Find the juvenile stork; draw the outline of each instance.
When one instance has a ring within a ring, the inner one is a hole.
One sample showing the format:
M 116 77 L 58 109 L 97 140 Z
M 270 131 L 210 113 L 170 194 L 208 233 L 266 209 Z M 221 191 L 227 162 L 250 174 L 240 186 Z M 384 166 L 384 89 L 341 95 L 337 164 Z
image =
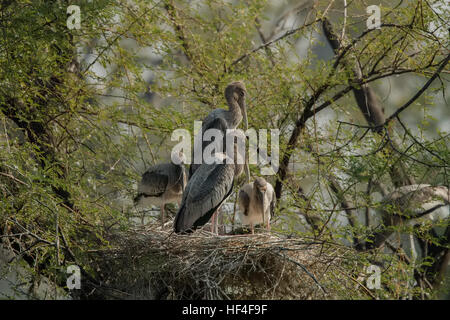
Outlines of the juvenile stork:
M 248 183 L 241 188 L 238 195 L 238 201 L 240 209 L 238 213 L 240 220 L 243 225 L 250 225 L 251 233 L 254 234 L 254 226 L 257 224 L 263 224 L 270 231 L 270 219 L 273 214 L 276 202 L 276 198 L 273 186 L 261 177 L 257 177 L 253 183 Z
M 225 90 L 225 98 L 229 108 L 228 110 L 222 109 L 216 109 L 210 112 L 203 121 L 201 131 L 195 137 L 196 141 L 193 152 L 194 152 L 192 159 L 196 159 L 195 154 L 200 155 L 203 164 L 203 152 L 206 146 L 212 142 L 208 141 L 203 141 L 203 134 L 209 129 L 225 130 L 225 134 L 227 129 L 235 129 L 244 119 L 244 126 L 246 131 L 248 128 L 248 122 L 246 106 L 246 94 L 247 94 L 245 86 L 240 80 L 229 84 Z M 193 163 L 190 167 L 189 172 L 189 178 L 193 175 L 195 171 L 199 168 L 200 164 Z M 247 165 L 246 168 L 246 172 L 249 177 L 249 170 Z
M 177 155 L 172 155 L 173 162 L 158 164 L 151 167 L 142 175 L 142 178 L 138 186 L 138 194 L 134 200 L 135 204 L 139 206 L 148 206 L 153 205 L 160 206 L 161 214 L 161 224 L 164 225 L 164 206 L 168 203 L 176 202 L 180 205 L 184 188 L 185 188 L 187 182 L 187 178 L 185 166 L 186 159 L 184 154 L 181 152 Z
M 213 217 L 213 232 L 217 233 L 217 220 L 216 213 L 220 208 L 222 204 L 230 195 L 233 189 L 234 179 L 242 173 L 244 165 L 242 150 L 237 150 L 237 144 L 234 144 L 234 154 L 233 158 L 229 157 L 226 153 L 216 153 L 214 156 L 214 163 L 210 164 L 202 163 L 190 178 L 186 186 L 181 205 L 174 221 L 174 232 L 179 233 L 189 233 L 204 225 Z

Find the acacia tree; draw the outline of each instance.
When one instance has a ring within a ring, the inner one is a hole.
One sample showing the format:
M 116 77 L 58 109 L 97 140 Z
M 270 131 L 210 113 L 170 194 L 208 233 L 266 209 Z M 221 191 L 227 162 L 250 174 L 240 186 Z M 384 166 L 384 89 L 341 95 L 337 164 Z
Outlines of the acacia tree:
M 238 79 L 245 82 L 249 95 L 249 125 L 256 129 L 280 128 L 280 167 L 276 176 L 268 178 L 275 185 L 278 201 L 275 231 L 281 238 L 286 234 L 343 242 L 362 253 L 370 251 L 372 263 L 381 251 L 398 265 L 398 270 L 413 268 L 417 286 L 416 297 L 424 297 L 439 286 L 448 264 L 449 242 L 448 220 L 441 223 L 442 232 L 436 232 L 435 223 L 409 230 L 396 225 L 397 231 L 413 233 L 425 253 L 419 261 L 412 262 L 401 245 L 375 241 L 385 230 L 377 213 L 386 207 L 378 195 L 412 184 L 448 185 L 448 134 L 431 115 L 432 110 L 441 110 L 441 118 L 450 117 L 445 107 L 448 72 L 448 35 L 445 23 L 449 17 L 445 1 L 384 2 L 380 5 L 381 25 L 377 28 L 367 28 L 369 2 L 308 1 L 278 5 L 269 1 L 114 1 L 62 1 L 1 1 L 0 6 L 0 82 L 0 114 L 3 132 L 0 141 L 0 220 L 5 243 L 18 254 L 25 256 L 38 272 L 42 272 L 61 282 L 59 267 L 76 261 L 93 284 L 99 284 L 95 271 L 90 269 L 88 251 L 108 246 L 105 235 L 129 226 L 135 183 L 147 165 L 169 158 L 171 132 L 179 127 L 193 131 L 193 121 L 203 118 L 208 111 L 223 105 L 223 90 L 228 83 Z M 80 29 L 68 29 L 68 5 L 78 5 L 81 14 Z M 390 281 L 385 286 L 392 297 L 404 297 Z M 408 92 L 395 100 L 389 96 L 404 90 Z M 390 82 L 396 83 L 392 93 L 385 89 Z M 252 174 L 259 175 L 259 166 L 251 166 Z M 421 112 L 420 123 L 410 116 Z M 411 90 L 408 83 L 422 82 Z

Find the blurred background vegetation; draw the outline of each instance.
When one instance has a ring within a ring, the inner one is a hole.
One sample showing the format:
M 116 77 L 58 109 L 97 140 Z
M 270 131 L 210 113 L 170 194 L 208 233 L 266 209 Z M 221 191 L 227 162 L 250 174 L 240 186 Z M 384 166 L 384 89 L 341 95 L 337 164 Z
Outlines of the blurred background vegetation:
M 448 298 L 448 285 L 440 286 L 448 265 L 449 245 L 448 218 L 440 224 L 397 230 L 394 247 L 370 248 L 371 237 L 381 222 L 381 211 L 386 209 L 382 195 L 409 184 L 425 184 L 448 187 L 450 115 L 448 85 L 449 8 L 445 0 L 354 1 L 350 0 L 286 1 L 259 0 L 239 1 L 200 0 L 196 1 L 147 0 L 79 1 L 2 0 L 0 4 L 0 234 L 5 247 L 27 262 L 36 274 L 42 274 L 61 285 L 65 284 L 65 266 L 75 263 L 83 267 L 84 275 L 94 280 L 98 275 L 91 267 L 88 252 L 109 247 L 108 234 L 130 228 L 143 213 L 137 211 L 132 202 L 140 176 L 149 165 L 170 160 L 171 132 L 179 127 L 193 131 L 193 121 L 203 119 L 211 109 L 225 108 L 224 89 L 230 81 L 243 80 L 248 90 L 249 126 L 256 129 L 280 128 L 280 171 L 268 179 L 276 188 L 278 199 L 273 231 L 281 237 L 311 237 L 343 244 L 355 248 L 355 254 L 368 254 L 389 260 L 396 270 L 383 280 L 381 298 Z M 381 29 L 368 29 L 366 7 L 376 4 L 381 8 Z M 81 13 L 81 29 L 68 29 L 68 5 L 78 5 Z M 395 276 L 406 272 L 411 279 L 411 287 L 395 289 Z M 411 233 L 421 249 L 415 260 L 405 236 Z M 418 96 L 396 117 L 388 118 L 419 92 Z M 259 166 L 251 165 L 252 175 L 260 175 Z M 429 78 L 434 81 L 422 91 Z M 149 224 L 155 221 L 147 211 Z M 364 104 L 371 105 L 364 115 Z

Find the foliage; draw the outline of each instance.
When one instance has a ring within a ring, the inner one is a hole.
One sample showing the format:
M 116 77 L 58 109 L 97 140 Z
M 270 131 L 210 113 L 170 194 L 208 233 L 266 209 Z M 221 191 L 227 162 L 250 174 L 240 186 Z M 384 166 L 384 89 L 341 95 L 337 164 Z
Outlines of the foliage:
M 280 128 L 280 172 L 269 179 L 277 188 L 279 198 L 274 233 L 282 238 L 293 235 L 344 244 L 355 249 L 356 258 L 391 266 L 384 275 L 382 298 L 431 297 L 430 292 L 439 287 L 441 264 L 448 252 L 448 221 L 441 222 L 442 233 L 432 232 L 436 225 L 429 224 L 408 230 L 398 227 L 394 231 L 414 234 L 430 254 L 412 262 L 403 248 L 369 249 L 382 210 L 393 213 L 380 199 L 380 189 L 391 191 L 410 182 L 447 186 L 450 158 L 448 133 L 442 123 L 450 114 L 446 108 L 448 73 L 448 31 L 442 27 L 450 16 L 444 1 L 381 2 L 382 24 L 380 29 L 366 29 L 366 3 L 358 1 L 348 2 L 347 9 L 335 1 L 273 2 L 264 0 L 242 1 L 140 1 L 71 1 L 0 1 L 0 217 L 2 240 L 15 252 L 26 257 L 35 270 L 64 285 L 63 267 L 72 263 L 82 266 L 93 285 L 98 285 L 101 277 L 92 266 L 90 252 L 109 248 L 112 235 L 128 230 L 136 213 L 132 203 L 137 181 L 147 166 L 167 159 L 174 142 L 170 140 L 173 129 L 183 128 L 193 131 L 193 121 L 203 118 L 210 110 L 224 106 L 223 90 L 230 81 L 242 80 L 248 89 L 249 126 L 258 129 Z M 377 123 L 363 112 L 356 99 L 359 89 L 367 94 L 367 86 L 380 97 L 378 106 L 387 122 Z M 68 29 L 66 9 L 71 3 L 81 7 L 81 29 Z M 330 22 L 341 46 L 331 51 L 323 30 L 326 21 Z M 399 282 L 412 274 L 417 283 L 405 292 Z M 418 92 L 419 96 L 393 118 L 389 117 Z M 435 79 L 432 86 L 421 89 L 427 79 Z M 252 165 L 252 175 L 259 175 L 259 166 Z

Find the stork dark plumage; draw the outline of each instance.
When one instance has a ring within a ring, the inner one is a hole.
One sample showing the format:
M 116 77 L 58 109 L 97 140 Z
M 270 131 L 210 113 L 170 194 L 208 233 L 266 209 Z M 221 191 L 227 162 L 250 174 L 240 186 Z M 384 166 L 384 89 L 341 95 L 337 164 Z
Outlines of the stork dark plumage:
M 215 214 L 221 206 L 224 201 L 229 197 L 233 189 L 234 179 L 243 172 L 244 161 L 242 150 L 237 150 L 235 143 L 234 152 L 234 158 L 233 160 L 224 153 L 217 153 L 214 155 L 215 161 L 211 164 L 201 164 L 191 177 L 186 186 L 181 205 L 174 222 L 174 231 L 177 233 L 189 233 L 202 226 L 208 222 Z M 217 219 L 213 219 L 213 228 L 217 233 Z
M 164 226 L 164 207 L 166 203 L 176 202 L 179 204 L 181 203 L 182 195 L 187 182 L 187 177 L 186 170 L 184 165 L 186 161 L 184 154 L 180 152 L 179 156 L 173 155 L 176 165 L 174 162 L 158 164 L 151 167 L 142 175 L 142 178 L 138 186 L 138 194 L 134 200 L 135 204 L 139 206 L 146 206 L 155 205 L 160 206 L 161 214 L 161 222 Z

